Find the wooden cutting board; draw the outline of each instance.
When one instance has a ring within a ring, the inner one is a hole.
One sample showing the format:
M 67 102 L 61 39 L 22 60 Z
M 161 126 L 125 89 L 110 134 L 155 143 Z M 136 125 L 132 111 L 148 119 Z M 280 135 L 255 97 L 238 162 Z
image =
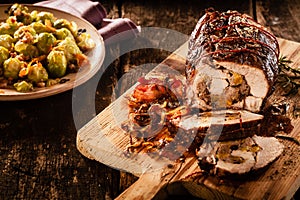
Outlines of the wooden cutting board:
M 262 173 L 256 175 L 243 180 L 235 179 L 221 179 L 214 176 L 210 176 L 201 173 L 197 164 L 197 157 L 191 156 L 182 161 L 158 160 L 147 155 L 143 154 L 134 156 L 127 156 L 126 152 L 126 148 L 130 141 L 129 137 L 120 125 L 128 118 L 128 109 L 126 96 L 132 92 L 133 86 L 104 110 L 78 131 L 77 140 L 77 146 L 79 151 L 88 158 L 93 159 L 111 167 L 134 174 L 140 178 L 116 199 L 142 199 L 163 198 L 169 193 L 173 193 L 181 188 L 187 189 L 191 194 L 204 199 L 291 199 L 300 185 L 300 146 L 293 141 L 281 139 L 280 140 L 285 146 L 284 153 Z M 160 74 L 167 68 L 179 70 L 171 70 L 173 73 L 183 72 L 187 50 L 187 43 L 186 43 L 170 56 L 166 60 L 151 71 L 147 76 L 155 76 L 155 74 Z M 281 54 L 286 56 L 293 61 L 292 67 L 300 67 L 300 44 L 295 42 L 279 39 Z M 294 127 L 289 136 L 294 138 L 300 141 L 300 118 L 291 118 L 291 123 Z M 300 99 L 299 94 L 288 100 L 297 103 Z

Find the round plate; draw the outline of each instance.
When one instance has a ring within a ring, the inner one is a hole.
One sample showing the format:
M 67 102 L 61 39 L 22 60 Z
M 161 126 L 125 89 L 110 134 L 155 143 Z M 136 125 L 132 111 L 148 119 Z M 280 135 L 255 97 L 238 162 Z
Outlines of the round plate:
M 87 33 L 89 33 L 96 44 L 95 48 L 90 51 L 86 53 L 89 61 L 89 64 L 82 67 L 80 69 L 77 73 L 71 73 L 61 78 L 68 79 L 70 80 L 66 82 L 49 87 L 39 88 L 35 87 L 33 91 L 25 93 L 18 92 L 13 89 L 0 89 L 0 100 L 3 101 L 24 100 L 40 98 L 49 96 L 64 92 L 69 90 L 84 83 L 95 75 L 101 67 L 104 59 L 105 53 L 105 48 L 103 40 L 101 36 L 97 31 L 94 26 L 87 21 L 83 19 L 65 12 L 54 9 L 43 7 L 30 5 L 26 5 L 30 10 L 45 11 L 53 13 L 56 18 L 61 18 L 66 19 L 70 21 L 74 21 L 80 29 L 86 29 Z M 0 20 L 4 21 L 8 16 L 4 13 L 10 5 L 0 5 Z

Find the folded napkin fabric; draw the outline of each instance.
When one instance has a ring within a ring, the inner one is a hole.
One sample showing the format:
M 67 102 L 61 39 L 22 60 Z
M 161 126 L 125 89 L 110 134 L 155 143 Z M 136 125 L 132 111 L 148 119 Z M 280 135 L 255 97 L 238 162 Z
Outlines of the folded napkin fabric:
M 95 2 L 88 0 L 49 0 L 36 3 L 34 5 L 47 7 L 56 9 L 64 11 L 79 17 L 83 18 L 88 21 L 96 27 L 103 38 L 105 42 L 105 44 L 109 44 L 125 40 L 131 39 L 137 36 L 140 31 L 140 27 L 136 25 L 133 21 L 127 18 L 107 19 L 107 13 L 105 9 L 99 2 Z M 117 35 L 119 37 L 112 37 Z

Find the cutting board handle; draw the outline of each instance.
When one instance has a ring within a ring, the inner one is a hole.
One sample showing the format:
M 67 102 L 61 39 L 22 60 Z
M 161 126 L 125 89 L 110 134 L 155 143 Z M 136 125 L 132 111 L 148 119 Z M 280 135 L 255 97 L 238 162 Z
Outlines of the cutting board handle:
M 168 183 L 161 178 L 162 173 L 163 172 L 159 171 L 157 172 L 153 172 L 144 174 L 139 177 L 139 179 L 126 190 L 115 199 L 118 200 L 123 200 L 127 199 L 136 200 L 149 199 L 153 199 L 156 194 Z

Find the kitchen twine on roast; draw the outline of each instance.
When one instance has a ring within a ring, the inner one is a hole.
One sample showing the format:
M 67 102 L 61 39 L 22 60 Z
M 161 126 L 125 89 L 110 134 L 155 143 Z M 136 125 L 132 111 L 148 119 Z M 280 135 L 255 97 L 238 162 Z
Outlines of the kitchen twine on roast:
M 97 87 L 106 70 L 112 63 L 123 55 L 130 52 L 142 49 L 157 49 L 172 52 L 178 56 L 185 59 L 186 55 L 182 52 L 175 52 L 182 44 L 188 40 L 189 36 L 174 30 L 156 27 L 144 27 L 134 41 L 122 41 L 122 47 L 120 50 L 119 54 L 106 54 L 102 67 L 96 75 L 89 82 L 89 88 L 79 87 L 74 88 L 72 94 L 72 112 L 74 121 L 77 131 L 78 131 L 94 117 L 97 115 L 95 102 Z M 97 130 L 98 137 L 106 138 L 106 141 L 101 144 L 97 148 L 101 149 L 106 152 L 109 152 L 109 149 L 113 149 L 119 156 L 124 156 L 124 162 L 127 161 L 126 166 L 130 160 L 134 166 L 139 158 L 143 161 L 145 156 L 148 156 L 149 162 L 139 164 L 141 165 L 136 167 L 136 174 L 138 174 L 158 170 L 167 166 L 170 162 L 170 160 L 175 160 L 180 158 L 193 141 L 196 133 L 189 135 L 190 139 L 182 145 L 186 148 L 181 148 L 183 151 L 177 152 L 176 157 L 172 156 L 169 158 L 156 156 L 154 160 L 150 158 L 154 157 L 149 153 L 138 154 L 131 157 L 126 155 L 123 148 L 122 150 L 107 137 L 106 137 L 104 132 L 99 126 Z M 123 81 L 134 83 L 136 83 L 139 77 L 136 77 L 136 81 L 133 81 L 131 74 L 140 74 L 139 70 L 146 74 L 152 70 L 159 63 L 145 63 L 145 64 L 132 68 L 119 79 L 114 90 L 113 98 L 126 98 L 123 94 L 119 94 L 118 87 L 120 87 Z M 203 144 L 201 149 L 200 156 L 205 156 L 209 155 L 222 131 L 223 126 L 218 126 L 217 128 L 213 127 L 208 129 L 207 131 L 213 132 L 214 140 L 205 136 Z M 124 116 L 120 116 L 118 106 L 129 106 L 127 105 L 119 105 L 114 107 L 111 114 L 115 120 L 115 124 L 118 124 L 120 129 L 122 129 L 122 122 L 124 122 L 124 117 L 128 118 L 128 112 Z M 174 140 L 164 147 L 172 149 L 177 142 L 182 140 L 179 134 L 176 133 Z M 184 76 L 178 72 L 178 71 L 167 66 L 160 66 L 164 68 L 168 67 L 169 73 L 165 73 L 164 76 L 171 74 L 179 76 Z M 123 34 L 129 34 L 126 30 L 107 39 L 114 41 L 123 36 Z M 211 83 L 217 90 L 215 91 L 217 95 L 222 96 L 217 88 L 222 88 L 219 83 L 214 81 Z M 223 103 L 219 98 L 217 102 L 212 102 L 213 110 L 218 108 Z M 118 168 L 119 164 L 114 165 L 114 163 L 104 163 L 120 170 L 127 170 Z M 218 124 L 220 124 L 220 118 L 225 120 L 225 111 L 223 116 L 218 113 Z M 214 124 L 216 121 L 213 111 L 210 124 Z M 220 77 L 220 74 L 214 74 L 215 77 Z M 163 127 L 157 127 L 156 131 L 158 131 Z M 156 133 L 150 133 L 149 135 L 152 136 Z M 129 82 L 125 80 L 129 78 Z M 178 97 L 176 98 L 180 99 L 183 97 Z M 211 145 L 204 145 L 208 143 Z M 172 88 L 169 88 L 172 92 Z

